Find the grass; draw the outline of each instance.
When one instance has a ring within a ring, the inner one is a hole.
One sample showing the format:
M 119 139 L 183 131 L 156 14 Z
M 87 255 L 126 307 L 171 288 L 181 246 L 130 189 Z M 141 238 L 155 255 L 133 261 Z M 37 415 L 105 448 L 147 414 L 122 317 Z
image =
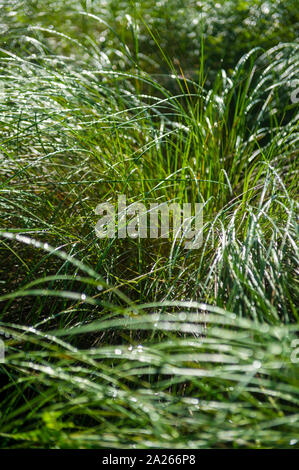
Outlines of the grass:
M 4 2 L 0 62 L 0 227 L 0 330 L 5 346 L 5 361 L 0 364 L 1 382 L 0 442 L 2 448 L 232 448 L 299 447 L 298 314 L 296 307 L 298 261 L 297 188 L 298 108 L 291 98 L 298 71 L 298 46 L 295 2 L 268 2 L 261 17 L 257 13 L 262 2 L 219 2 L 220 9 L 211 3 L 163 2 L 81 2 L 73 0 L 67 9 L 63 2 Z M 126 194 L 129 202 L 202 202 L 204 206 L 203 247 L 188 252 L 177 240 L 129 239 L 99 239 L 95 236 L 96 206 L 105 201 L 116 203 L 118 194 Z M 268 36 L 261 34 L 267 24 L 272 25 Z M 249 20 L 255 22 L 251 30 L 245 29 Z M 233 42 L 237 32 L 243 41 Z

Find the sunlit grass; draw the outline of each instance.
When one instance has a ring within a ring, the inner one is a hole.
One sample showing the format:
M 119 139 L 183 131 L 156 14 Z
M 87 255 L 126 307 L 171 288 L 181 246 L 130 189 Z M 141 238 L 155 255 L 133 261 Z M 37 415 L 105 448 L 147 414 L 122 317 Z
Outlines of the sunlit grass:
M 182 5 L 182 18 L 156 7 L 149 18 L 151 1 L 136 10 L 124 2 L 129 15 L 124 26 L 117 13 L 121 6 L 111 1 L 104 3 L 73 1 L 67 11 L 62 2 L 55 2 L 57 10 L 50 14 L 52 2 L 13 2 L 5 9 L 0 66 L 0 210 L 0 306 L 0 331 L 5 343 L 5 362 L 0 365 L 2 386 L 1 393 L 0 434 L 2 447 L 135 447 L 139 448 L 254 447 L 298 447 L 298 362 L 297 358 L 298 314 L 296 309 L 298 256 L 297 242 L 296 163 L 298 140 L 298 107 L 290 98 L 298 69 L 298 46 L 290 32 L 284 37 L 280 2 L 268 2 L 278 15 L 272 38 L 265 42 L 256 35 L 241 58 L 236 46 L 222 66 L 211 53 L 209 32 L 199 35 L 199 63 L 195 64 L 192 50 L 177 62 L 170 49 L 181 50 L 185 29 L 171 45 L 164 36 L 168 18 L 174 24 L 186 23 L 189 12 Z M 169 240 L 99 239 L 95 236 L 96 206 L 105 200 L 116 204 L 119 193 L 126 194 L 129 202 L 142 201 L 147 207 L 152 201 L 200 202 L 204 204 L 203 246 L 198 250 L 185 250 L 182 244 Z M 232 2 L 222 2 L 225 6 L 211 24 L 218 24 Z M 212 7 L 207 1 L 199 18 L 206 27 L 206 14 Z M 274 40 L 278 29 L 286 43 Z

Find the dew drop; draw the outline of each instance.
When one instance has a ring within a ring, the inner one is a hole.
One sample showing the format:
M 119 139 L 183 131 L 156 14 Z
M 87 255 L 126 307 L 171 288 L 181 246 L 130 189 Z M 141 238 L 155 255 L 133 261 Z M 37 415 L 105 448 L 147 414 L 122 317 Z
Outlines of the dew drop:
M 261 362 L 256 360 L 256 361 L 253 362 L 253 366 L 255 369 L 259 369 L 261 366 L 262 365 Z

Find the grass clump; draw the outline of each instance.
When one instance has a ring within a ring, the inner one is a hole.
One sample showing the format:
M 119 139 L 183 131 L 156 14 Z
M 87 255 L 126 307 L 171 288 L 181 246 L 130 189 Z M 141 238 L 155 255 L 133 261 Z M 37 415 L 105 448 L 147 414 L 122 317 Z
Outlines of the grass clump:
M 81 2 L 73 0 L 67 10 L 62 2 L 10 2 L 4 5 L 0 59 L 1 113 L 0 224 L 0 330 L 5 346 L 5 360 L 1 365 L 1 400 L 0 427 L 1 447 L 66 448 L 107 448 L 298 447 L 298 326 L 296 273 L 298 269 L 296 178 L 298 131 L 298 109 L 293 98 L 298 66 L 298 50 L 294 2 L 269 2 L 262 21 L 257 12 L 261 2 L 220 2 L 223 8 L 191 3 L 190 9 L 179 2 L 169 2 L 168 8 L 178 7 L 181 14 L 169 14 L 160 1 L 151 12 L 152 2 L 132 5 L 128 2 Z M 183 244 L 173 240 L 129 239 L 98 239 L 95 235 L 96 207 L 101 201 L 116 203 L 118 194 L 126 194 L 129 202 L 202 202 L 204 206 L 203 246 L 198 250 L 185 250 Z M 237 33 L 244 39 L 235 47 L 215 47 L 215 43 L 230 44 Z M 267 38 L 262 37 L 261 28 L 275 16 L 275 22 Z M 244 24 L 256 20 L 255 28 L 236 30 L 241 14 Z M 186 33 L 192 17 L 198 18 L 196 36 Z M 230 11 L 231 23 L 224 27 L 222 18 Z M 118 11 L 126 11 L 126 25 Z M 209 23 L 206 18 L 212 8 L 214 15 Z M 189 45 L 199 41 L 195 49 Z

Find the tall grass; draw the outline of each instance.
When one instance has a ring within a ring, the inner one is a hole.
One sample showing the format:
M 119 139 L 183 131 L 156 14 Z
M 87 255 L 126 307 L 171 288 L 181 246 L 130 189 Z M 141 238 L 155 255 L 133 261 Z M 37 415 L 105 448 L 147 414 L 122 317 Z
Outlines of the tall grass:
M 0 427 L 1 447 L 91 448 L 110 447 L 146 448 L 243 447 L 298 447 L 298 362 L 297 358 L 298 314 L 296 307 L 298 260 L 297 237 L 296 171 L 298 140 L 298 109 L 290 98 L 298 69 L 298 46 L 295 41 L 275 44 L 276 32 L 268 49 L 250 46 L 265 45 L 258 35 L 241 58 L 231 50 L 222 69 L 208 47 L 213 37 L 207 33 L 206 12 L 212 7 L 208 1 L 199 12 L 199 62 L 196 66 L 192 52 L 178 63 L 163 33 L 190 14 L 182 5 L 183 17 L 160 12 L 164 2 L 149 15 L 150 3 L 134 7 L 125 1 L 127 27 L 121 23 L 118 2 L 81 2 L 74 0 L 67 9 L 59 2 L 50 2 L 15 2 L 4 5 L 3 35 L 0 62 L 0 159 L 0 274 L 0 332 L 5 344 L 5 361 L 1 365 L 1 400 Z M 129 202 L 202 202 L 204 206 L 203 246 L 198 250 L 186 250 L 178 241 L 142 239 L 97 239 L 95 206 L 104 201 L 116 202 L 119 193 L 126 193 Z M 232 2 L 221 2 L 225 6 L 211 24 L 218 24 Z M 271 9 L 281 12 L 281 2 L 269 2 Z M 284 40 L 282 19 L 276 20 Z

